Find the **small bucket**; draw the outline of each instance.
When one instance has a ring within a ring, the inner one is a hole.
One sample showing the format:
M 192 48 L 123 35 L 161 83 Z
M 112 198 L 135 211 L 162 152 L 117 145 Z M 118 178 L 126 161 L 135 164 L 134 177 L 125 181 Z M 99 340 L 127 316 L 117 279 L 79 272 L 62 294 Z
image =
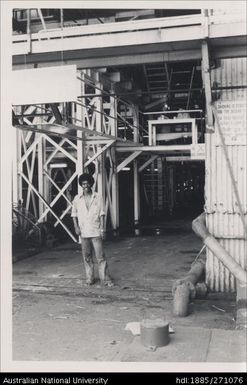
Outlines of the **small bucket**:
M 141 338 L 141 344 L 147 347 L 161 347 L 167 345 L 169 342 L 169 324 L 163 320 L 161 319 L 156 319 L 152 320 L 150 319 L 146 319 L 141 322 L 141 334 L 140 332 Z

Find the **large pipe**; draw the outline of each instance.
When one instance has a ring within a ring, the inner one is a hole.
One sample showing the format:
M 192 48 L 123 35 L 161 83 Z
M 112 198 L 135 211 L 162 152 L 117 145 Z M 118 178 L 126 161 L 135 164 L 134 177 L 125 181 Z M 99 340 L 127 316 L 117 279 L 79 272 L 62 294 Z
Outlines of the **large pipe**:
M 185 277 L 176 281 L 175 282 L 172 289 L 173 295 L 173 314 L 182 317 L 188 315 L 189 302 L 190 298 L 194 298 L 196 295 L 196 285 L 203 273 L 205 268 L 205 258 L 201 257 L 192 265 L 190 270 Z M 220 244 L 208 231 L 206 227 L 205 214 L 204 212 L 192 222 L 192 228 L 195 233 L 202 238 L 203 242 L 224 265 L 235 276 L 238 281 L 239 286 L 246 288 L 247 280 L 247 273 L 230 255 Z
M 234 276 L 237 280 L 237 318 L 236 322 L 237 328 L 242 329 L 246 329 L 247 327 L 246 293 L 247 287 L 247 271 L 242 268 L 230 255 L 220 244 L 208 231 L 206 227 L 205 213 L 203 213 L 192 222 L 192 228 L 196 234 L 202 238 L 204 243 L 212 252 Z
M 203 255 L 192 264 L 191 268 L 185 277 L 174 282 L 172 290 L 173 296 L 173 315 L 183 317 L 188 315 L 189 303 L 190 298 L 195 298 L 197 291 L 197 287 L 196 285 L 202 276 L 204 272 L 205 268 L 205 258 Z M 206 285 L 204 291 L 206 294 Z M 200 286 L 200 291 L 202 289 Z
M 201 237 L 204 243 L 211 251 L 223 264 L 234 276 L 241 284 L 246 285 L 247 283 L 247 271 L 242 268 L 231 256 L 221 245 L 208 231 L 206 227 L 205 213 L 203 213 L 193 221 L 192 224 L 192 228 L 195 233 L 200 237 Z

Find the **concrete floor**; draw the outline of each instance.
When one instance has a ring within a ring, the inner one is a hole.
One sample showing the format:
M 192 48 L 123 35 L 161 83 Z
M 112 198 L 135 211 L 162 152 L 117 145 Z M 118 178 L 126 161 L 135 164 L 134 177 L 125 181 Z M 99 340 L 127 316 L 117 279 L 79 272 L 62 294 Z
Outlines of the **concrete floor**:
M 201 242 L 187 226 L 165 231 L 160 235 L 121 238 L 105 242 L 105 249 L 111 274 L 116 284 L 115 288 L 103 288 L 96 284 L 89 288 L 84 287 L 85 275 L 81 260 L 81 253 L 78 245 L 70 244 L 47 250 L 14 263 L 13 268 L 13 360 L 52 361 L 116 361 L 129 362 L 133 361 L 202 362 L 245 362 L 245 339 L 242 331 L 235 330 L 235 296 L 212 293 L 202 300 L 196 299 L 190 305 L 190 315 L 184 318 L 177 318 L 172 315 L 172 295 L 171 290 L 173 281 L 184 276 L 202 246 Z M 124 328 L 128 322 L 138 322 L 146 318 L 165 318 L 176 332 L 170 335 L 170 344 L 153 352 L 141 345 L 139 336 L 135 336 Z M 227 354 L 229 347 L 233 355 Z

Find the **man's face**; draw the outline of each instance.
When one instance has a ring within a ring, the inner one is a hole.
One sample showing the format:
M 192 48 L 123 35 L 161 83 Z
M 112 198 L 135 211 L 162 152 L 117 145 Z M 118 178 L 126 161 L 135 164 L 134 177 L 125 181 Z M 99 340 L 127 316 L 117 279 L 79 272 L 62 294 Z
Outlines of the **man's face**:
M 89 193 L 90 191 L 91 193 L 91 184 L 90 186 L 89 182 L 85 181 L 83 181 L 81 185 L 83 190 L 83 192 Z

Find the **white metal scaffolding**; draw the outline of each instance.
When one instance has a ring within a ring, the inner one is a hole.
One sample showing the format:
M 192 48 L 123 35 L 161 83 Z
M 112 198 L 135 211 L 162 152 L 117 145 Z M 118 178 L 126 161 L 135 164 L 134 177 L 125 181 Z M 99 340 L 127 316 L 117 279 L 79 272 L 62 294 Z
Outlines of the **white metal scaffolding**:
M 13 161 L 13 202 L 20 205 L 37 218 L 35 225 L 43 224 L 51 217 L 54 228 L 60 224 L 73 241 L 77 239 L 64 219 L 70 214 L 74 190 L 78 175 L 85 171 L 92 174 L 96 182 L 94 187 L 104 198 L 106 210 L 106 222 L 112 231 L 117 231 L 119 225 L 118 180 L 118 173 L 124 165 L 130 163 L 140 152 L 131 155 L 118 165 L 118 160 L 116 152 L 116 143 L 127 143 L 134 140 L 138 141 L 138 114 L 135 106 L 120 99 L 105 90 L 99 78 L 99 74 L 89 70 L 79 71 L 78 76 L 81 86 L 81 94 L 76 102 L 55 103 L 36 105 L 13 106 L 13 127 L 16 131 L 16 157 Z M 129 115 L 128 120 L 123 116 L 121 106 L 123 104 L 128 106 Z

